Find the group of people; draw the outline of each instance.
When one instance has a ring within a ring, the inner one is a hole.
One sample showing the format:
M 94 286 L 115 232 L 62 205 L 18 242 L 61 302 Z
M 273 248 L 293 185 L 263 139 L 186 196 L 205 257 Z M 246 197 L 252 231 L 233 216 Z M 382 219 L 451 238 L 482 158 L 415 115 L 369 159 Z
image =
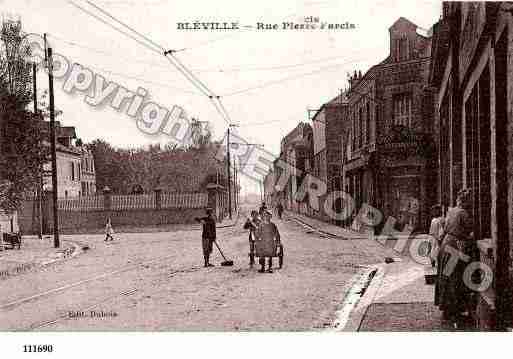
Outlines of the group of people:
M 275 255 L 278 248 L 281 248 L 281 239 L 279 231 L 275 223 L 271 221 L 272 214 L 263 203 L 259 211 L 253 210 L 250 216 L 244 224 L 243 228 L 249 230 L 250 260 L 251 268 L 255 262 L 255 257 L 259 257 L 259 262 L 261 266 L 259 272 L 263 273 L 266 272 L 265 267 L 267 261 L 267 273 L 273 273 L 273 263 L 272 259 Z M 210 267 L 214 266 L 210 261 L 210 256 L 212 252 L 214 242 L 216 241 L 216 221 L 213 215 L 213 210 L 210 208 L 206 208 L 206 216 L 194 218 L 201 223 L 203 228 L 202 235 L 202 245 L 204 261 L 204 267 Z
M 436 242 L 432 252 L 432 263 L 437 269 L 435 292 L 435 303 L 443 313 L 444 319 L 449 320 L 455 328 L 460 327 L 471 320 L 471 314 L 475 307 L 476 294 L 466 285 L 464 276 L 466 264 L 480 259 L 473 231 L 473 223 L 470 211 L 472 204 L 472 192 L 466 188 L 458 192 L 456 207 L 450 208 L 444 218 L 441 205 L 437 205 L 432 208 L 434 217 L 431 222 L 430 235 L 435 238 Z M 460 259 L 463 255 L 468 257 L 471 261 L 464 261 Z M 453 256 L 458 252 L 458 260 L 455 265 Z
M 259 256 L 259 263 L 261 267 L 259 270 L 260 273 L 265 273 L 266 258 L 268 266 L 267 272 L 272 273 L 273 260 L 272 259 L 277 249 L 281 244 L 281 237 L 276 224 L 271 221 L 272 214 L 266 207 L 264 202 L 258 212 L 254 209 L 245 223 L 243 228 L 249 230 L 249 241 L 250 251 L 249 255 L 250 259 L 250 268 L 255 264 L 255 256 Z

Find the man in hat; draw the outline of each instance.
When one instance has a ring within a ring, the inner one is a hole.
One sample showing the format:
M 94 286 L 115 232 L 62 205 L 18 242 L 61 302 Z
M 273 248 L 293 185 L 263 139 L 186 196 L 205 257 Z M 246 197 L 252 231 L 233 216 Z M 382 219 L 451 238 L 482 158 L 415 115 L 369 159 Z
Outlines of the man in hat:
M 204 267 L 210 267 L 215 266 L 209 262 L 210 255 L 213 247 L 213 243 L 216 239 L 216 222 L 213 216 L 212 208 L 205 208 L 206 213 L 206 217 L 198 217 L 194 219 L 202 224 L 202 243 L 204 259 Z
M 261 269 L 258 271 L 261 273 L 265 272 L 265 259 L 268 258 L 268 268 L 267 272 L 272 274 L 272 255 L 276 252 L 276 248 L 279 244 L 281 239 L 280 234 L 277 227 L 271 220 L 272 214 L 267 210 L 263 212 L 263 223 L 257 228 L 256 233 L 255 232 L 257 241 L 259 241 L 258 246 L 257 256 L 259 256 L 259 264 L 261 265 Z
M 261 217 L 263 217 L 265 211 L 266 212 L 268 210 L 265 202 L 262 202 L 262 205 L 260 207 L 258 212 Z

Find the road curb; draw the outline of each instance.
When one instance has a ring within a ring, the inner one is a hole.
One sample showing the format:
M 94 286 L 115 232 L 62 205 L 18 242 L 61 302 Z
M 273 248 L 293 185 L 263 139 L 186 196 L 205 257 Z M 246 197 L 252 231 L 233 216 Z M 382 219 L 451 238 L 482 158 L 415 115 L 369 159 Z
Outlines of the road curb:
M 89 247 L 82 243 L 71 240 L 62 240 L 66 242 L 71 243 L 71 247 L 57 252 L 57 257 L 43 262 L 39 265 L 42 267 L 45 267 L 52 264 L 65 261 L 66 260 L 77 257 L 79 255 L 85 252 L 84 248 Z
M 376 296 L 382 284 L 387 271 L 387 266 L 379 264 L 372 267 L 376 270 L 375 274 L 369 284 L 353 311 L 350 313 L 349 318 L 345 326 L 341 331 L 348 331 L 352 332 L 359 331 L 361 325 L 369 307 L 373 303 Z

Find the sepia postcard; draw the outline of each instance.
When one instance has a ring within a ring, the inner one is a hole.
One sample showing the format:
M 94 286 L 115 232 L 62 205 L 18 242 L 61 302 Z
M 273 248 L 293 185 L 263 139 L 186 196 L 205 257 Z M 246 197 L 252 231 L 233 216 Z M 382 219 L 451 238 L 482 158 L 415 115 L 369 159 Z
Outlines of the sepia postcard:
M 413 351 L 435 340 L 452 347 L 457 355 L 478 355 L 485 346 L 450 345 L 465 332 L 488 332 L 508 341 L 513 324 L 513 2 L 310 0 L 261 1 L 203 0 L 0 0 L 0 352 L 11 358 L 42 354 L 53 357 L 172 356 L 261 357 L 263 349 L 280 356 L 383 355 L 383 347 L 409 355 L 376 333 L 420 333 L 422 341 L 407 343 Z

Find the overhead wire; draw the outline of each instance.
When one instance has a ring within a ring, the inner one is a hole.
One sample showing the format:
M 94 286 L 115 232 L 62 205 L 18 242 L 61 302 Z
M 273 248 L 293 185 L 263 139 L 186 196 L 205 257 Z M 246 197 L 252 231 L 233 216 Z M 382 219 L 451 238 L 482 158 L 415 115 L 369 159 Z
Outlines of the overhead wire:
M 192 69 L 195 73 L 218 72 L 239 72 L 262 71 L 284 70 L 283 69 L 300 67 L 332 60 L 345 57 L 346 56 L 333 56 L 300 63 L 277 65 L 258 67 L 254 65 L 240 65 L 240 67 L 232 68 L 220 68 Z M 140 63 L 163 68 L 168 68 L 168 66 L 155 62 L 123 56 L 118 53 L 111 52 L 84 44 L 71 39 L 67 39 L 59 35 L 59 36 L 52 33 L 48 33 L 46 34 L 54 39 L 70 46 L 81 48 L 103 55 L 119 58 L 136 63 Z M 246 68 L 243 66 L 251 66 Z M 175 50 L 177 53 L 179 50 Z
M 219 100 L 210 89 L 185 67 L 179 60 L 175 63 L 167 56 L 164 47 L 163 47 L 123 22 L 119 20 L 104 10 L 87 0 L 85 0 L 86 2 L 119 24 L 130 30 L 130 31 L 147 42 L 153 46 L 151 46 L 132 35 L 120 29 L 88 10 L 77 4 L 71 0 L 66 0 L 71 4 L 86 13 L 100 21 L 106 25 L 123 34 L 150 50 L 166 57 L 171 64 L 180 72 L 201 92 L 210 99 L 216 109 L 225 121 L 229 123 L 229 121 L 220 108 L 216 104 Z M 172 56 L 173 60 L 177 60 L 175 56 Z
M 152 51 L 156 53 L 161 54 L 158 50 L 141 41 L 137 38 L 113 25 L 102 18 L 100 17 L 71 0 L 67 0 L 67 2 L 84 12 L 93 17 L 104 24 L 121 33 L 135 41 L 141 45 Z
M 163 54 L 174 67 L 179 71 L 205 95 L 209 98 L 217 109 L 216 102 L 220 105 L 221 109 L 225 114 L 222 118 L 230 125 L 230 118 L 219 97 L 217 96 L 198 78 L 175 56 L 173 54 L 175 50 L 166 51 L 164 47 L 158 44 L 144 34 L 142 34 L 124 22 L 118 19 L 103 9 L 88 0 L 85 0 L 88 4 L 92 6 L 103 14 L 119 24 L 127 28 L 135 34 L 162 51 L 161 54 Z M 175 61 L 171 61 L 172 58 Z
M 335 69 L 349 64 L 358 62 L 364 60 L 360 59 L 356 59 L 358 60 L 354 60 L 342 63 L 326 66 L 316 70 L 301 74 L 284 77 L 280 79 L 272 80 L 250 87 L 237 90 L 224 94 L 223 97 L 233 96 L 260 89 L 274 85 L 304 77 L 309 76 L 331 69 Z
M 87 3 L 111 19 L 120 24 L 147 41 L 147 42 L 151 44 L 162 51 L 162 52 L 165 51 L 165 48 L 158 44 L 146 36 L 140 33 L 136 30 L 127 24 L 118 19 L 103 9 L 92 2 L 88 0 L 85 0 Z

